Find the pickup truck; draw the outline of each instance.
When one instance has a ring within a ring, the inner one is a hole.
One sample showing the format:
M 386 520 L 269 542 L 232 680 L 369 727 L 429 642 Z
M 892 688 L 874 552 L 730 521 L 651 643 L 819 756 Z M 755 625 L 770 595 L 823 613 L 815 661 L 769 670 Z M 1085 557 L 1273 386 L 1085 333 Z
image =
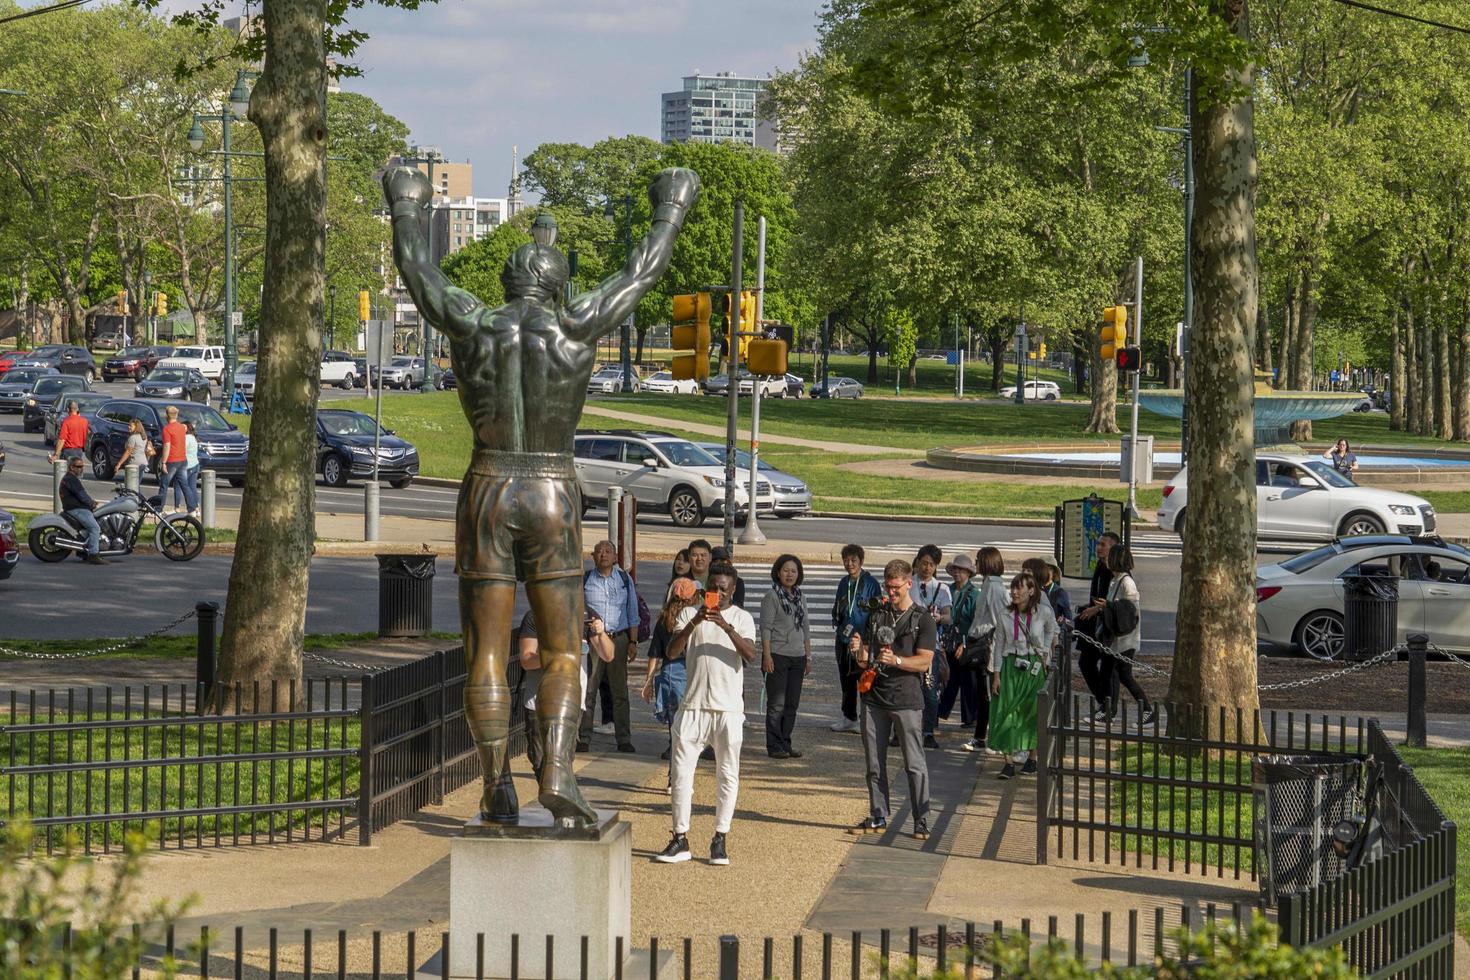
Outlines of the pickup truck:
M 324 351 L 320 367 L 320 384 L 325 385 L 334 385 L 345 390 L 350 390 L 355 386 L 357 375 L 356 357 L 351 353 L 339 351 Z
M 192 368 L 199 371 L 204 377 L 215 383 L 221 382 L 225 364 L 224 348 L 220 346 L 183 346 L 175 348 L 171 355 L 158 362 L 157 366 L 175 368 Z

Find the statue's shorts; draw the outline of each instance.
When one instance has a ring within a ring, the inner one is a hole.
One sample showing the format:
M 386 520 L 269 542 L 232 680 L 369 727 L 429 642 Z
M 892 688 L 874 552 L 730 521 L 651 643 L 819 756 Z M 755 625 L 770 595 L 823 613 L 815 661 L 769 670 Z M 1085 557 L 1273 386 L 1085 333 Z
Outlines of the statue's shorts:
M 456 528 L 456 574 L 462 579 L 511 582 L 535 582 L 584 574 L 578 527 L 583 503 L 571 453 L 532 453 L 477 450 L 459 492 Z

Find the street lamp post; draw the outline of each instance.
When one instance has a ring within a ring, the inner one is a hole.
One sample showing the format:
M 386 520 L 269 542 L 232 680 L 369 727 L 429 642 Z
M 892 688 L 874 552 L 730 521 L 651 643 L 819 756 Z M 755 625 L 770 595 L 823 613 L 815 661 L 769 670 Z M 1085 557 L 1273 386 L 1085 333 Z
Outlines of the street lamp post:
M 631 381 L 631 324 L 633 315 L 631 311 L 621 326 L 620 341 L 620 360 L 622 377 L 621 391 L 625 393 L 633 392 Z M 609 198 L 604 211 L 605 216 L 616 221 L 617 204 L 621 204 L 624 211 L 623 241 L 625 249 L 624 256 L 625 263 L 631 253 L 632 244 L 631 229 L 631 215 L 633 199 L 630 195 L 624 195 L 618 198 Z
M 328 332 L 328 342 L 331 346 L 335 346 L 335 302 L 337 289 L 334 284 L 328 286 L 329 304 L 329 322 L 331 325 Z
M 232 206 L 232 158 L 236 155 L 231 146 L 231 122 L 247 120 L 250 92 L 247 81 L 258 77 L 259 73 L 242 69 L 237 72 L 236 81 L 226 104 L 218 114 L 195 114 L 188 135 L 188 143 L 195 152 L 202 149 L 205 137 L 201 121 L 217 121 L 221 123 L 221 141 L 223 200 L 225 272 L 224 283 L 225 319 L 224 326 L 225 367 L 221 380 L 221 400 L 231 397 L 238 360 L 236 328 L 235 252 Z

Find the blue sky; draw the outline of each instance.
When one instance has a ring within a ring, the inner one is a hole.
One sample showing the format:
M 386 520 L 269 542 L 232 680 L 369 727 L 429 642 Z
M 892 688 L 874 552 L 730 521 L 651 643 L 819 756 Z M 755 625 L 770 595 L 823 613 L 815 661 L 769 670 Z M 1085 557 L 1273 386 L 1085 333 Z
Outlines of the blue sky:
M 504 196 L 509 176 L 512 144 L 518 145 L 522 157 L 542 141 L 592 143 L 608 135 L 638 134 L 658 139 L 659 94 L 677 89 L 684 74 L 725 71 L 757 75 L 795 67 L 801 53 L 815 47 L 818 0 L 443 0 L 411 12 L 369 5 L 356 15 L 351 25 L 371 34 L 356 58 L 364 77 L 344 80 L 344 89 L 366 93 L 411 127 L 416 141 L 438 145 L 451 160 L 473 162 L 476 195 Z

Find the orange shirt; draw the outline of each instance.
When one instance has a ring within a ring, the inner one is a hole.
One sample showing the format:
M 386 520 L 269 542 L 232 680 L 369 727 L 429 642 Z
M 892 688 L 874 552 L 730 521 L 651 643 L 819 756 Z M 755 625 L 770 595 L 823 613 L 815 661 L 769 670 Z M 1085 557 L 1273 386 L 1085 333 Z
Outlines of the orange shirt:
M 58 451 L 69 449 L 85 449 L 86 440 L 89 429 L 88 421 L 83 416 L 79 415 L 68 415 L 62 422 L 59 429 L 57 444 Z
M 186 461 L 186 444 L 187 431 L 183 423 L 175 421 L 164 425 L 162 437 L 167 447 L 166 463 L 172 463 Z

